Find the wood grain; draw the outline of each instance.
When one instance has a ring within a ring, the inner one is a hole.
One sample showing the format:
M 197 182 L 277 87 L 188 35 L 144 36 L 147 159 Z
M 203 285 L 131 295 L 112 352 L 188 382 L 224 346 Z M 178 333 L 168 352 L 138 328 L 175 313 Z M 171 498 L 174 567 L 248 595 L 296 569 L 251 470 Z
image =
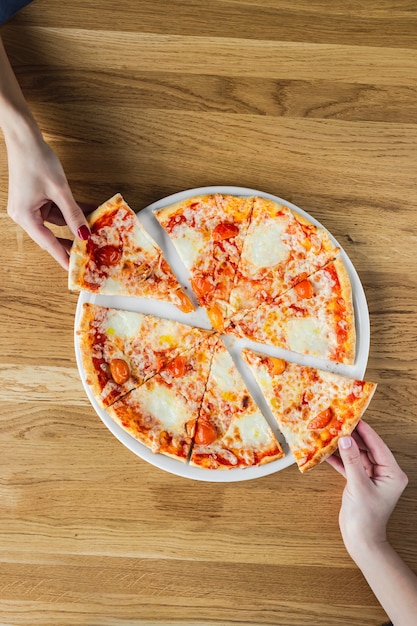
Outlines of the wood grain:
M 292 201 L 316 217 L 334 234 L 351 258 L 364 286 L 371 317 L 371 346 L 367 377 L 379 385 L 366 417 L 390 445 L 411 480 L 390 521 L 390 540 L 410 566 L 417 572 L 417 539 L 415 531 L 417 416 L 415 407 L 417 334 L 416 329 L 417 234 L 415 173 L 417 162 L 417 9 L 409 0 L 334 1 L 246 0 L 154 0 L 89 3 L 74 0 L 63 7 L 59 0 L 36 0 L 0 30 L 22 88 L 45 136 L 60 157 L 76 199 L 98 205 L 119 190 L 137 211 L 167 194 L 202 185 L 231 184 L 268 191 Z M 3 142 L 0 147 L 1 315 L 0 412 L 0 623 L 13 626 L 196 625 L 377 626 L 387 618 L 342 545 L 337 520 L 344 480 L 326 464 L 304 477 L 293 467 L 259 480 L 228 484 L 200 483 L 172 476 L 138 459 L 111 435 L 88 402 L 77 371 L 73 345 L 73 324 L 77 298 L 67 290 L 67 275 L 7 217 L 7 161 Z

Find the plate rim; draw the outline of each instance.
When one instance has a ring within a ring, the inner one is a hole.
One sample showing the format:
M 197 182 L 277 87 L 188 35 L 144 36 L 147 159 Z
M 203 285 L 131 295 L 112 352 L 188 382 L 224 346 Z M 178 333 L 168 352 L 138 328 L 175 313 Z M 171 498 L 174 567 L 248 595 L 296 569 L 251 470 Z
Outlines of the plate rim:
M 280 437 L 286 455 L 282 458 L 260 466 L 244 468 L 233 468 L 229 470 L 209 470 L 192 466 L 162 454 L 156 454 L 114 422 L 108 413 L 99 406 L 86 382 L 78 339 L 77 330 L 83 302 L 93 302 L 99 304 L 109 299 L 120 298 L 119 296 L 102 296 L 85 291 L 81 291 L 78 298 L 74 322 L 74 341 L 77 366 L 84 389 L 91 404 L 104 424 L 119 441 L 139 458 L 164 471 L 180 477 L 204 482 L 219 483 L 239 482 L 247 480 L 252 480 L 276 473 L 294 464 L 295 460 L 285 441 Z M 136 213 L 138 217 L 146 215 L 152 218 L 158 226 L 160 236 L 162 230 L 153 214 L 154 211 L 194 196 L 218 193 L 240 196 L 259 196 L 283 204 L 327 232 L 333 242 L 340 250 L 340 255 L 348 272 L 351 283 L 356 329 L 356 350 L 355 362 L 351 367 L 326 361 L 320 364 L 320 368 L 359 378 L 364 378 L 368 362 L 370 345 L 370 326 L 369 311 L 364 290 L 357 271 L 343 247 L 326 227 L 310 214 L 293 203 L 273 194 L 246 187 L 220 185 L 191 188 L 171 194 L 151 203 Z M 318 359 L 308 358 L 291 351 L 292 359 L 295 363 L 306 361 L 318 362 Z M 129 297 L 129 301 L 138 303 L 140 299 Z M 165 256 L 166 251 L 160 241 L 158 242 Z M 114 304 L 102 304 L 106 306 L 121 308 Z M 174 267 L 174 274 L 178 273 Z

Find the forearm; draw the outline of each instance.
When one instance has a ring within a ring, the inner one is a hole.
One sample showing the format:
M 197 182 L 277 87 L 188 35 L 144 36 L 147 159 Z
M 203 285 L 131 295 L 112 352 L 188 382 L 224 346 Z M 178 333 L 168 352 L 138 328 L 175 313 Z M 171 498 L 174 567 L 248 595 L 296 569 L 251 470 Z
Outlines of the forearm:
M 3 132 L 6 142 L 12 141 L 19 136 L 29 133 L 39 136 L 41 135 L 39 128 L 27 104 L 11 66 L 2 42 L 0 37 L 0 126 Z
M 376 547 L 364 549 L 359 557 L 355 560 L 375 595 L 395 626 L 415 626 L 417 617 L 417 577 L 408 567 L 387 541 Z

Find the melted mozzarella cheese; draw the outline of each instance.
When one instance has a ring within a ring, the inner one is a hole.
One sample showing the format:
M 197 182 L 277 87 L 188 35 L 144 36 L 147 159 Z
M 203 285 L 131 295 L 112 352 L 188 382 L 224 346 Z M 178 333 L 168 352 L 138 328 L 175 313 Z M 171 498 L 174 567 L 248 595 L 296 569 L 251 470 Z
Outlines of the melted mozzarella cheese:
M 197 231 L 188 229 L 187 231 L 183 232 L 181 236 L 177 237 L 174 241 L 177 250 L 182 260 L 188 269 L 194 266 L 196 260 L 203 250 L 205 244 L 205 240 L 203 234 Z
M 104 282 L 101 287 L 101 293 L 109 295 L 116 295 L 122 292 L 124 292 L 124 288 L 123 284 L 115 280 L 110 277 L 108 277 Z
M 329 352 L 329 339 L 331 332 L 326 323 L 315 318 L 309 317 L 295 318 L 288 321 L 287 328 L 288 345 L 289 349 L 299 353 L 310 355 L 323 358 L 327 356 Z
M 111 310 L 106 320 L 106 333 L 110 336 L 113 334 L 123 337 L 132 337 L 138 334 L 143 324 L 145 316 L 139 313 L 131 312 L 120 310 Z
M 187 333 L 187 327 L 183 327 L 174 321 L 160 318 L 158 321 L 157 325 L 151 325 L 148 329 L 148 340 L 152 346 L 153 349 L 157 351 L 162 349 L 173 348 L 177 348 L 181 344 L 182 349 L 187 349 L 189 346 L 189 340 L 193 335 L 193 329 L 190 327 Z
M 272 441 L 272 435 L 268 424 L 263 416 L 257 411 L 246 415 L 234 421 L 233 425 L 239 432 L 242 447 L 254 447 L 256 448 L 268 446 Z
M 230 354 L 226 350 L 216 354 L 212 362 L 211 375 L 216 381 L 218 392 L 223 395 L 230 392 L 236 392 L 242 389 L 242 382 L 239 374 L 237 371 L 232 358 Z
M 153 257 L 158 255 L 157 247 L 154 241 L 148 234 L 141 225 L 136 224 L 132 234 L 133 239 L 135 244 L 147 253 L 147 258 Z
M 91 235 L 92 242 L 99 247 L 106 245 L 111 245 L 117 247 L 120 245 L 120 238 L 116 223 L 111 225 L 100 228 L 99 232 Z
M 255 268 L 263 268 L 272 267 L 286 260 L 289 255 L 289 250 L 283 241 L 286 226 L 286 222 L 281 222 L 277 223 L 271 222 L 258 224 L 246 238 L 244 255 L 248 262 Z
M 183 430 L 183 426 L 189 417 L 189 409 L 187 403 L 181 396 L 175 395 L 173 391 L 164 386 L 159 386 L 155 382 L 147 387 L 141 387 L 141 399 L 144 406 L 147 411 L 158 419 L 163 429 L 179 433 Z

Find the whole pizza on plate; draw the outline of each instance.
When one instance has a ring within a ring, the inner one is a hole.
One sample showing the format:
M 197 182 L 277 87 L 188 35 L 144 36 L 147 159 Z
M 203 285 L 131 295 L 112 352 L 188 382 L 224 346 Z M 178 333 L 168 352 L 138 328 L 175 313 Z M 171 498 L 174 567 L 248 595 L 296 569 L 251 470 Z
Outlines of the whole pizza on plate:
M 84 383 L 100 412 L 151 453 L 210 473 L 222 469 L 258 468 L 281 461 L 289 447 L 302 473 L 313 468 L 335 451 L 340 435 L 351 433 L 369 403 L 377 385 L 364 381 L 354 371 L 357 338 L 351 280 L 340 249 L 326 230 L 305 215 L 277 199 L 256 194 L 214 192 L 187 195 L 146 212 L 155 234 L 154 238 L 119 193 L 88 216 L 91 233 L 89 241 L 75 240 L 70 255 L 69 289 L 91 295 L 80 302 L 76 326 L 76 340 Z M 136 309 L 128 303 L 151 302 L 152 313 Z M 195 322 L 199 311 L 207 313 L 208 327 Z M 175 251 L 169 263 L 168 247 Z

